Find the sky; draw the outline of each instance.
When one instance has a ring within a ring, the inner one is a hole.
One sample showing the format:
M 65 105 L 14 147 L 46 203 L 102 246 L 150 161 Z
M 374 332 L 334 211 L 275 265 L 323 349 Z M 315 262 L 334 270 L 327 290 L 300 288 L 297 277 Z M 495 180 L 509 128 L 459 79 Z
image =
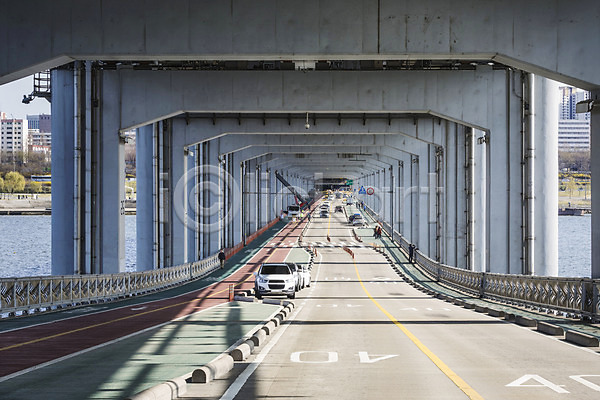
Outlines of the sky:
M 50 114 L 50 103 L 46 100 L 42 98 L 37 98 L 29 104 L 22 104 L 23 95 L 27 95 L 31 93 L 33 89 L 33 76 L 29 76 L 0 86 L 0 112 L 5 112 L 8 118 L 25 119 L 27 114 Z

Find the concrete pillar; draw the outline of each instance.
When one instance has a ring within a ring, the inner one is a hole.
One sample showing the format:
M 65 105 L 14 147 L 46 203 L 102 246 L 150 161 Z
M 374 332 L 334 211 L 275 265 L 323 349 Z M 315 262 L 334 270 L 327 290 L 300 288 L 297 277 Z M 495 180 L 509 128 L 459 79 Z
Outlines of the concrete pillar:
M 73 232 L 75 224 L 74 205 L 74 124 L 73 120 L 74 106 L 74 80 L 73 71 L 66 69 L 56 69 L 51 72 L 52 82 L 52 103 L 51 107 L 52 117 L 53 144 L 52 165 L 52 200 L 53 208 L 51 217 L 52 247 L 52 275 L 71 275 L 75 273 L 74 263 L 75 259 L 75 250 L 73 238 Z
M 171 180 L 171 240 L 172 244 L 171 249 L 172 254 L 171 261 L 172 265 L 179 265 L 188 262 L 188 246 L 187 242 L 189 228 L 192 233 L 194 228 L 188 219 L 188 201 L 189 191 L 194 182 L 188 186 L 188 162 L 187 158 L 188 152 L 185 148 L 185 137 L 181 132 L 182 125 L 184 125 L 186 121 L 179 119 L 172 120 L 173 126 L 172 143 L 170 156 L 171 162 L 170 170 Z
M 600 279 L 600 183 L 600 166 L 600 90 L 591 92 L 591 99 L 595 100 L 596 106 L 592 109 L 591 118 L 591 131 L 590 135 L 591 147 L 591 169 L 592 179 L 596 178 L 597 183 L 592 182 L 591 191 L 592 206 L 591 235 L 591 248 L 592 252 L 591 257 L 591 278 L 596 279 Z
M 234 152 L 232 155 L 232 184 L 233 192 L 231 200 L 232 207 L 231 212 L 233 241 L 232 245 L 236 245 L 242 241 L 242 164 Z
M 100 189 L 98 202 L 99 210 L 102 220 L 98 227 L 100 234 L 99 258 L 100 264 L 98 271 L 105 274 L 125 272 L 125 238 L 124 209 L 125 193 L 124 186 L 125 178 L 124 141 L 120 136 L 120 101 L 119 78 L 118 73 L 105 71 L 103 73 L 101 103 L 101 118 L 99 158 Z
M 469 214 L 468 213 L 468 203 L 467 174 L 468 171 L 467 164 L 468 159 L 467 154 L 465 127 L 461 125 L 456 127 L 456 262 L 455 266 L 466 269 L 469 264 L 467 257 L 468 253 L 468 237 L 467 230 Z
M 457 128 L 456 123 L 446 122 L 447 128 L 447 133 L 445 139 L 445 161 L 444 165 L 445 169 L 446 183 L 444 187 L 445 211 L 444 215 L 445 219 L 444 228 L 444 251 L 442 254 L 441 262 L 451 266 L 459 267 L 457 260 L 457 244 L 458 226 L 457 221 L 458 209 L 458 182 L 460 179 L 459 171 L 462 172 L 458 165 L 457 152 Z
M 420 160 L 418 155 L 412 155 L 411 160 L 410 192 L 410 202 L 408 216 L 409 220 L 410 232 L 411 232 L 410 237 L 411 242 L 418 244 L 419 239 L 418 230 L 419 226 L 418 225 L 419 217 L 420 183 L 419 174 L 420 176 L 419 164 Z
M 487 246 L 488 240 L 487 223 L 486 219 L 487 215 L 487 185 L 488 179 L 487 156 L 487 149 L 486 136 L 485 132 L 475 130 L 474 133 L 474 186 L 474 206 L 473 210 L 474 216 L 473 220 L 474 222 L 474 271 L 483 272 L 489 272 L 487 263 L 488 257 L 488 250 Z
M 405 161 L 401 154 L 398 161 L 395 187 L 395 209 L 394 213 L 396 222 L 395 223 L 395 229 L 401 234 L 403 234 L 404 228 L 404 198 L 405 182 L 404 178 L 405 174 Z
M 508 154 L 508 167 L 506 173 L 508 179 L 506 183 L 508 194 L 507 214 L 508 212 L 508 252 L 507 256 L 508 267 L 506 272 L 512 274 L 523 274 L 523 268 L 522 252 L 523 240 L 522 173 L 522 159 L 523 119 L 522 115 L 523 101 L 523 88 L 521 71 L 506 70 L 507 114 L 508 138 L 505 142 Z
M 419 177 L 418 182 L 419 190 L 418 201 L 419 199 L 418 210 L 418 243 L 417 247 L 425 254 L 431 256 L 429 224 L 431 202 L 430 183 L 431 161 L 431 154 L 430 145 L 424 145 L 419 155 Z
M 154 231 L 154 221 L 153 180 L 153 133 L 154 125 L 150 124 L 137 129 L 136 138 L 136 189 L 137 193 L 136 208 L 136 271 L 152 270 L 154 268 L 153 255 Z
M 214 146 L 211 146 L 208 156 L 209 163 L 208 170 L 209 171 L 207 180 L 208 186 L 208 191 L 209 207 L 204 211 L 208 213 L 207 217 L 209 222 L 208 231 L 208 236 L 209 240 L 208 247 L 208 256 L 215 254 L 223 247 L 222 235 L 222 218 L 223 208 L 221 171 L 219 157 L 220 152 L 219 141 L 215 141 Z
M 539 76 L 535 76 L 534 140 L 535 154 L 534 190 L 535 198 L 534 224 L 535 240 L 534 269 L 533 274 L 539 276 L 558 276 L 558 214 L 557 210 L 558 198 L 558 108 L 558 83 Z

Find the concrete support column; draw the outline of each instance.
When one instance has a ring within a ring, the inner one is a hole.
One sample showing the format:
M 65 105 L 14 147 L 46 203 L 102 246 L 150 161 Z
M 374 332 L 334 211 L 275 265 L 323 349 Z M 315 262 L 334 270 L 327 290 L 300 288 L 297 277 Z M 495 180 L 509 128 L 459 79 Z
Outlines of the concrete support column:
M 474 145 L 474 169 L 473 173 L 474 183 L 474 205 L 473 209 L 474 235 L 474 261 L 473 270 L 480 272 L 489 272 L 487 263 L 488 257 L 488 240 L 487 223 L 486 219 L 487 215 L 487 183 L 488 179 L 487 156 L 487 146 L 485 133 L 481 131 L 474 131 Z
M 459 168 L 457 156 L 457 128 L 456 123 L 446 122 L 447 128 L 447 133 L 445 139 L 445 163 L 444 163 L 446 179 L 446 184 L 444 187 L 445 211 L 444 215 L 445 219 L 444 228 L 444 252 L 442 253 L 441 262 L 451 266 L 459 267 L 457 260 L 457 249 L 458 223 L 457 225 L 459 187 L 458 182 L 462 176 L 458 173 L 463 171 Z
M 124 220 L 125 212 L 124 208 L 125 194 L 124 186 L 125 178 L 124 143 L 120 136 L 120 94 L 119 77 L 117 72 L 103 71 L 101 95 L 101 119 L 99 133 L 100 138 L 98 164 L 99 184 L 98 212 L 101 217 L 101 221 L 98 226 L 99 251 L 97 272 L 107 274 L 125 272 L 125 227 Z
M 591 167 L 592 181 L 596 176 L 596 182 L 592 182 L 591 191 L 592 206 L 591 237 L 591 248 L 592 252 L 591 257 L 591 278 L 596 279 L 600 279 L 600 182 L 600 90 L 591 93 L 591 99 L 595 100 L 596 106 L 592 109 L 591 118 L 591 131 L 590 135 L 591 147 Z
M 152 270 L 154 267 L 153 252 L 154 236 L 154 215 L 153 182 L 153 135 L 154 125 L 150 124 L 137 129 L 136 138 L 136 189 L 137 193 L 136 208 L 136 271 Z
M 222 172 L 219 157 L 220 152 L 219 141 L 215 141 L 215 145 L 211 147 L 211 150 L 208 155 L 209 165 L 208 170 L 209 172 L 207 181 L 208 187 L 208 191 L 209 207 L 204 211 L 208 213 L 209 224 L 208 229 L 209 244 L 207 257 L 216 254 L 223 246 L 222 236 L 223 208 L 223 195 L 221 174 Z
M 254 232 L 258 229 L 257 201 L 257 191 L 258 193 L 256 173 L 257 172 L 256 165 L 254 160 L 250 160 L 247 164 L 248 164 L 247 176 L 248 193 L 247 197 L 248 205 L 247 209 L 248 213 L 246 222 L 247 222 L 248 229 L 246 233 L 247 236 Z
M 534 194 L 535 198 L 534 227 L 535 236 L 534 263 L 534 269 L 533 274 L 539 276 L 558 276 L 558 217 L 557 213 L 558 195 L 558 107 L 558 86 L 557 82 L 535 75 L 535 81 L 534 135 L 535 151 Z
M 419 160 L 418 195 L 418 211 L 417 215 L 418 233 L 418 241 L 417 247 L 425 254 L 431 256 L 429 224 L 431 203 L 430 198 L 431 194 L 430 189 L 431 155 L 431 145 L 425 145 L 419 155 Z
M 408 213 L 410 232 L 411 232 L 410 237 L 411 242 L 418 244 L 419 238 L 419 225 L 418 227 L 419 220 L 420 186 L 419 188 L 420 183 L 419 174 L 420 176 L 419 164 L 420 160 L 418 155 L 411 155 L 410 186 L 410 201 Z
M 236 157 L 234 152 L 232 155 L 232 181 L 233 194 L 231 200 L 232 207 L 231 210 L 231 221 L 233 242 L 232 245 L 236 245 L 242 241 L 242 168 L 242 164 L 238 158 Z
M 395 209 L 394 213 L 395 223 L 395 229 L 401 234 L 403 234 L 404 228 L 404 202 L 405 182 L 404 178 L 405 174 L 405 159 L 404 161 L 400 155 L 400 160 L 397 161 L 397 171 L 395 183 L 395 201 L 394 205 Z
M 172 265 L 179 265 L 188 262 L 188 229 L 193 231 L 193 227 L 188 222 L 188 203 L 189 190 L 193 184 L 193 180 L 188 186 L 188 163 L 187 156 L 188 152 L 185 146 L 185 137 L 181 132 L 185 121 L 180 119 L 176 119 L 172 121 L 172 145 L 170 150 L 171 200 L 171 251 L 172 252 L 171 261 Z
M 468 250 L 468 236 L 467 231 L 469 215 L 468 212 L 468 204 L 467 171 L 468 173 L 467 163 L 468 159 L 467 154 L 465 127 L 461 125 L 456 127 L 456 262 L 455 266 L 462 268 L 467 268 L 469 264 L 467 257 L 469 253 Z
M 73 230 L 75 225 L 74 206 L 74 171 L 73 167 L 74 157 L 74 125 L 73 121 L 74 103 L 74 76 L 72 70 L 64 69 L 56 69 L 51 72 L 52 82 L 52 103 L 51 107 L 52 117 L 53 144 L 52 167 L 52 200 L 53 208 L 51 218 L 52 240 L 52 275 L 71 275 L 75 273 L 75 250 L 73 238 Z

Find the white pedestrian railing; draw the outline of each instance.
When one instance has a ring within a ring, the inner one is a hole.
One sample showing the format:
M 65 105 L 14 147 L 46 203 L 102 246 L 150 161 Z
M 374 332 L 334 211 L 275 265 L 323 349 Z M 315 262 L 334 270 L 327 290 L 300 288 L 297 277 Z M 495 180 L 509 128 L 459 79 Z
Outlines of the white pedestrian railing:
M 415 262 L 430 278 L 467 293 L 477 296 L 525 306 L 535 307 L 540 310 L 558 312 L 596 321 L 600 321 L 600 279 L 552 277 L 477 272 L 445 265 L 433 260 L 416 249 L 415 254 Z M 367 213 L 382 226 L 382 227 L 407 254 L 409 243 L 398 231 L 392 231 L 391 226 L 386 222 L 381 220 L 371 209 L 367 208 Z
M 44 276 L 38 277 L 14 278 L 0 278 L 0 315 L 4 317 L 35 312 L 48 311 L 63 307 L 74 306 L 140 295 L 160 290 L 204 277 L 221 266 L 216 254 L 205 259 L 177 266 L 147 271 L 97 275 Z

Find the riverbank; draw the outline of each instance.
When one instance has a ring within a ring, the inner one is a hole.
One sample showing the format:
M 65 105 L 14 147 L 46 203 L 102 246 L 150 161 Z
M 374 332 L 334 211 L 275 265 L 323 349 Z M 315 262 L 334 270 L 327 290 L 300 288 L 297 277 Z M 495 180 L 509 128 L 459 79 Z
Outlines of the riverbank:
M 15 195 L 17 194 L 8 195 L 4 194 L 3 198 L 0 198 L 0 215 L 50 215 L 52 207 L 51 196 L 50 194 L 33 195 Z M 125 207 L 125 214 L 130 215 L 134 215 L 136 211 L 136 200 L 126 200 L 124 205 Z

